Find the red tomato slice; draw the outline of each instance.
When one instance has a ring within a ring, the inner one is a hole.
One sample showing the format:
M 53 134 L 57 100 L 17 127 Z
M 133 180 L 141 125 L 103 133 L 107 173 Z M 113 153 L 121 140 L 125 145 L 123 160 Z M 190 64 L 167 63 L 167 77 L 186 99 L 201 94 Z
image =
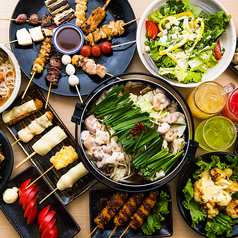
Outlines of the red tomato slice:
M 50 205 L 47 206 L 41 210 L 38 216 L 38 224 L 40 225 L 43 220 L 47 214 L 50 208 Z
M 29 203 L 33 198 L 37 192 L 38 191 L 35 187 L 30 193 L 27 198 L 23 204 L 22 208 L 24 211 L 27 207 Z
M 18 193 L 19 195 L 20 198 L 23 192 L 30 183 L 31 182 L 31 178 L 26 180 L 20 185 Z
M 31 210 L 27 220 L 27 225 L 31 224 L 36 220 L 38 213 L 38 208 L 36 204 L 35 204 Z
M 158 28 L 156 24 L 154 22 L 147 20 L 146 23 L 146 31 L 149 38 L 149 39 L 153 39 L 152 40 L 157 36 L 158 32 Z
M 58 230 L 56 225 L 54 224 L 52 228 L 49 232 L 47 238 L 57 238 L 58 236 Z
M 89 45 L 85 45 L 81 47 L 83 48 L 80 49 L 80 54 L 86 57 L 89 57 L 91 54 L 91 47 Z
M 19 205 L 23 206 L 23 205 L 31 191 L 34 189 L 35 185 L 36 184 L 32 184 L 30 187 L 25 190 L 24 191 L 21 196 L 19 200 Z
M 46 228 L 51 220 L 55 214 L 57 212 L 53 211 L 49 211 L 41 223 L 39 228 L 39 232 L 40 232 L 42 233 Z
M 218 39 L 216 42 L 215 40 L 216 46 L 214 48 L 215 57 L 218 61 L 222 56 L 222 52 L 221 49 L 220 42 Z
M 52 218 L 45 230 L 44 230 L 42 235 L 41 238 L 45 238 L 49 236 L 48 234 L 49 232 L 52 228 L 56 221 L 56 219 L 54 218 Z
M 100 47 L 102 53 L 106 54 L 110 53 L 112 49 L 111 46 L 110 42 L 106 41 L 102 43 Z
M 24 215 L 24 217 L 28 217 L 30 213 L 38 198 L 36 196 L 31 199 L 33 200 L 31 200 L 26 208 Z

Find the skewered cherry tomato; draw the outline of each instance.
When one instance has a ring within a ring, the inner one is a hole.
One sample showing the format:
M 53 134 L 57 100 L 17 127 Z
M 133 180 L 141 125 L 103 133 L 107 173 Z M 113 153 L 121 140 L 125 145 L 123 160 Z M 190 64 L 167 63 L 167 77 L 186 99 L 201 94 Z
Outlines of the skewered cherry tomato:
M 55 214 L 57 212 L 53 211 L 49 211 L 44 218 L 41 223 L 39 227 L 39 232 L 43 232 L 46 228 L 51 220 Z
M 52 228 L 49 232 L 48 235 L 48 237 L 53 238 L 57 238 L 58 236 L 58 230 L 56 225 L 54 224 Z
M 157 36 L 158 32 L 158 28 L 156 24 L 154 22 L 147 20 L 146 23 L 146 31 L 149 38 L 149 39 L 153 39 L 152 40 Z
M 101 55 L 101 51 L 100 46 L 96 45 L 95 44 L 92 48 L 91 52 L 94 57 L 99 57 Z
M 80 49 L 80 54 L 86 57 L 89 57 L 91 54 L 91 47 L 89 45 L 85 45 L 81 47 L 83 48 Z
M 45 238 L 49 237 L 49 232 L 52 228 L 56 221 L 56 219 L 54 218 L 52 218 L 45 230 L 43 232 L 41 238 Z
M 102 43 L 100 47 L 102 53 L 106 54 L 110 53 L 112 49 L 111 46 L 110 42 L 106 41 Z
M 37 205 L 35 203 L 29 214 L 27 221 L 27 225 L 28 225 L 34 222 L 37 217 L 38 211 Z
M 49 211 L 50 207 L 50 205 L 47 206 L 41 210 L 38 216 L 38 224 L 40 225 L 43 220 Z
M 20 185 L 18 193 L 19 195 L 20 198 L 23 192 L 30 183 L 31 182 L 31 178 L 26 180 Z
M 218 39 L 216 42 L 215 40 L 216 46 L 214 48 L 215 57 L 218 61 L 222 56 L 222 52 L 221 49 L 220 42 Z

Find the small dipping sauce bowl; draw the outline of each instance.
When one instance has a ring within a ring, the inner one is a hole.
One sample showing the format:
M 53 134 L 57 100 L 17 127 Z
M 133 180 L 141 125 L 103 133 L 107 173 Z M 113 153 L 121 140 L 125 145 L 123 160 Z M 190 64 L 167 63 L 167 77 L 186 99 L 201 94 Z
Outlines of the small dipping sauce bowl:
M 79 51 L 83 45 L 84 43 L 84 36 L 82 31 L 77 26 L 68 23 L 58 27 L 55 31 L 53 37 L 53 43 L 56 49 L 60 52 L 64 54 L 73 54 Z

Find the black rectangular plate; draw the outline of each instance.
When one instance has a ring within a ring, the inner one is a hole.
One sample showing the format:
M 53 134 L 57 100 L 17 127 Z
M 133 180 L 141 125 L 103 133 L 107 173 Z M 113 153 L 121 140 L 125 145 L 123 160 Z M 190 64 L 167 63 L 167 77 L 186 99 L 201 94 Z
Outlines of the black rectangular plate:
M 62 203 L 55 194 L 52 195 L 46 200 L 43 203 L 39 204 L 39 201 L 52 191 L 45 179 L 41 178 L 35 183 L 37 191 L 36 195 L 38 198 L 37 202 L 36 202 L 39 212 L 48 205 L 51 205 L 50 210 L 56 211 L 55 217 L 56 219 L 56 223 L 59 233 L 59 237 L 64 238 L 69 238 L 73 237 L 80 231 L 80 227 Z M 23 218 L 24 211 L 18 203 L 19 199 L 13 204 L 8 204 L 4 202 L 1 194 L 0 199 L 0 207 L 2 211 L 21 237 L 26 238 L 40 238 L 42 234 L 38 231 L 39 227 L 37 220 L 31 224 L 27 226 L 27 218 Z M 32 165 L 28 168 L 16 176 L 7 183 L 3 189 L 1 193 L 4 192 L 6 188 L 19 187 L 26 180 L 30 178 L 32 179 L 32 181 L 40 175 L 39 171 Z
M 22 92 L 18 95 L 14 102 L 8 110 L 12 109 L 14 107 L 22 104 L 32 99 L 40 99 L 43 103 L 43 108 L 36 113 L 28 117 L 9 127 L 7 127 L 16 140 L 18 139 L 17 134 L 19 130 L 25 127 L 30 124 L 32 120 L 41 116 L 47 111 L 51 111 L 54 117 L 53 122 L 53 126 L 48 128 L 41 134 L 35 136 L 32 140 L 27 143 L 19 142 L 18 143 L 26 154 L 27 156 L 33 153 L 32 145 L 38 140 L 46 133 L 50 130 L 55 126 L 60 126 L 64 131 L 67 135 L 67 138 L 65 139 L 44 156 L 41 156 L 37 154 L 31 158 L 32 163 L 36 166 L 38 170 L 42 173 L 52 166 L 50 159 L 57 152 L 64 146 L 72 145 L 77 151 L 76 141 L 70 132 L 56 113 L 49 103 L 46 110 L 45 105 L 46 101 L 43 95 L 40 91 L 36 85 L 32 85 L 28 90 L 23 100 L 22 99 Z M 77 181 L 72 188 L 63 190 L 62 191 L 58 190 L 56 192 L 57 196 L 60 198 L 64 205 L 68 204 L 87 190 L 96 183 L 99 182 L 91 174 L 87 174 L 87 175 Z M 53 169 L 46 173 L 45 177 L 52 189 L 56 188 L 56 185 L 60 177 L 64 174 L 71 168 L 80 162 L 82 158 L 77 158 L 79 159 L 69 165 L 65 168 L 59 170 Z
M 108 198 L 118 191 L 107 188 L 91 188 L 89 196 L 90 202 L 89 206 L 90 210 L 90 221 L 91 231 L 97 226 L 94 222 L 94 218 L 96 218 L 99 213 L 106 205 Z M 172 236 L 173 232 L 172 209 L 172 201 L 169 204 L 169 214 L 165 215 L 165 220 L 161 224 L 162 226 L 160 230 L 158 230 L 151 236 L 144 235 L 141 229 L 135 230 L 129 228 L 123 236 L 124 237 L 133 237 L 144 238 L 167 237 Z M 102 238 L 109 237 L 115 226 L 112 218 L 103 230 L 99 228 L 90 236 L 93 238 Z M 129 223 L 127 223 L 122 226 L 117 228 L 113 234 L 111 238 L 116 238 L 120 237 L 124 230 L 125 230 Z M 164 185 L 157 189 L 158 192 L 163 191 L 167 193 L 171 197 L 170 185 Z

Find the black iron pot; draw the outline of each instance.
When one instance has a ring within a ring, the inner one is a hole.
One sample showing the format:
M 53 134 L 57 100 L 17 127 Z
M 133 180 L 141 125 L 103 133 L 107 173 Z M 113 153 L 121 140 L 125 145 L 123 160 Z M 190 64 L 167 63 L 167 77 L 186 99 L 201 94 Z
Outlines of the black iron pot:
M 194 124 L 192 116 L 189 108 L 185 100 L 179 91 L 170 84 L 161 78 L 150 74 L 138 72 L 133 72 L 129 73 L 126 73 L 109 78 L 105 80 L 95 88 L 89 94 L 82 103 L 76 103 L 74 114 L 72 118 L 72 122 L 76 123 L 75 130 L 75 137 L 76 139 L 78 152 L 81 157 L 84 164 L 88 171 L 96 177 L 99 181 L 108 186 L 122 191 L 131 192 L 138 191 L 143 192 L 151 190 L 161 186 L 167 183 L 173 179 L 181 170 L 188 160 L 193 160 L 198 146 L 198 143 L 194 141 Z M 85 119 L 89 114 L 89 112 L 95 102 L 102 93 L 103 91 L 108 89 L 116 84 L 125 84 L 129 81 L 138 81 L 149 84 L 153 87 L 159 87 L 166 91 L 170 98 L 174 100 L 178 103 L 180 110 L 185 116 L 185 119 L 188 126 L 185 131 L 185 140 L 186 144 L 184 148 L 184 153 L 182 157 L 170 170 L 166 176 L 158 180 L 154 181 L 144 181 L 141 183 L 133 182 L 121 182 L 115 181 L 107 177 L 100 172 L 94 165 L 90 160 L 87 155 L 82 142 L 79 136 L 84 127 L 83 123 Z

